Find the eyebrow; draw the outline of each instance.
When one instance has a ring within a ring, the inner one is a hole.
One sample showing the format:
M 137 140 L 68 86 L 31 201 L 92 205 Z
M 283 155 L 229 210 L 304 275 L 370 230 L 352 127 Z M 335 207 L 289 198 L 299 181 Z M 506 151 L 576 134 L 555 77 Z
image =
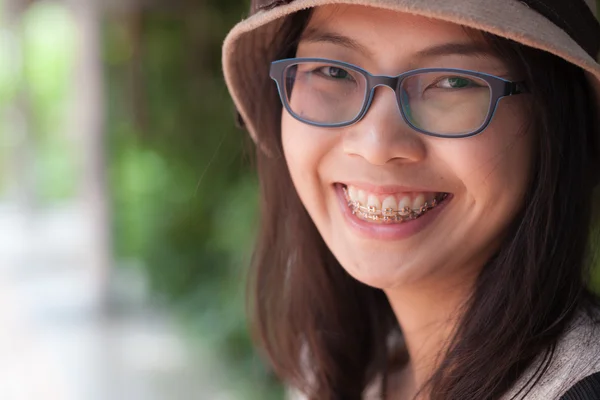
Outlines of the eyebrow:
M 429 47 L 421 50 L 410 56 L 413 59 L 424 59 L 455 55 L 466 56 L 490 57 L 494 54 L 484 43 L 474 42 L 455 42 L 453 43 L 445 43 Z M 373 55 L 372 51 L 366 46 L 351 38 L 337 33 L 324 31 L 314 28 L 308 28 L 299 40 L 314 43 L 325 42 L 341 46 L 360 53 L 366 57 L 371 58 Z
M 341 46 L 360 53 L 369 57 L 373 55 L 370 49 L 351 38 L 337 33 L 324 31 L 314 28 L 308 28 L 299 40 L 314 43 L 325 42 Z
M 467 56 L 480 56 L 489 57 L 493 55 L 492 51 L 483 43 L 473 42 L 457 42 L 455 43 L 446 43 L 426 48 L 416 53 L 413 57 L 422 58 L 420 59 L 454 55 Z

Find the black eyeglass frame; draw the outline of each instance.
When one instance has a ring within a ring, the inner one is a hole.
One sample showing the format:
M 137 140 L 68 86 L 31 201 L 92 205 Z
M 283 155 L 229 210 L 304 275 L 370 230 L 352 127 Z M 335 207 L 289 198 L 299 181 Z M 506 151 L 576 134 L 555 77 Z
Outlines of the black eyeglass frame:
M 396 76 L 374 75 L 355 65 L 340 61 L 321 58 L 289 58 L 271 62 L 270 77 L 275 81 L 282 104 L 292 117 L 302 122 L 316 127 L 335 128 L 350 126 L 360 121 L 366 114 L 372 102 L 377 87 L 382 86 L 392 89 L 395 93 L 398 108 L 404 121 L 413 129 L 426 135 L 443 138 L 461 138 L 474 136 L 482 132 L 487 128 L 495 113 L 500 99 L 508 96 L 529 93 L 524 81 L 516 82 L 485 73 L 470 70 L 451 68 L 426 68 L 410 70 Z M 469 133 L 454 135 L 432 133 L 419 128 L 412 124 L 405 114 L 400 91 L 403 80 L 411 76 L 429 72 L 452 72 L 475 77 L 484 81 L 489 85 L 491 92 L 489 109 L 485 121 L 477 130 Z M 314 122 L 301 117 L 294 112 L 289 104 L 285 91 L 285 72 L 289 66 L 303 62 L 320 62 L 352 70 L 364 76 L 366 82 L 365 95 L 362 108 L 355 118 L 347 122 L 331 124 Z

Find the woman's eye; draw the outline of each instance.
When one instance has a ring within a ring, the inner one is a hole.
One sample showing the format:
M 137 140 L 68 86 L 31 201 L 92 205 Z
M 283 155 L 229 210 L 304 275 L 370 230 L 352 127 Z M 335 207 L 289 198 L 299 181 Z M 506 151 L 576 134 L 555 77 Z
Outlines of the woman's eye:
M 437 87 L 447 89 L 457 89 L 473 87 L 480 87 L 477 83 L 470 79 L 462 77 L 447 77 L 439 80 L 436 85 Z
M 318 69 L 318 72 L 325 76 L 329 78 L 335 79 L 339 79 L 341 80 L 351 78 L 350 74 L 345 70 L 343 68 L 331 66 L 325 66 Z

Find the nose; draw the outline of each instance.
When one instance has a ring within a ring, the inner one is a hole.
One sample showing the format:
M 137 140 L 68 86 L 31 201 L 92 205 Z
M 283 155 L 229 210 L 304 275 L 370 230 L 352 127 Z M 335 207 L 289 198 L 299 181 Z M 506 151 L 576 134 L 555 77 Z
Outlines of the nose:
M 346 154 L 360 156 L 370 163 L 377 165 L 384 165 L 391 162 L 400 163 L 416 162 L 424 158 L 426 154 L 426 147 L 423 135 L 414 130 L 406 124 L 400 113 L 394 91 L 388 90 L 384 87 L 378 87 L 374 94 L 373 100 L 367 113 L 358 123 L 346 128 L 343 138 L 344 151 Z

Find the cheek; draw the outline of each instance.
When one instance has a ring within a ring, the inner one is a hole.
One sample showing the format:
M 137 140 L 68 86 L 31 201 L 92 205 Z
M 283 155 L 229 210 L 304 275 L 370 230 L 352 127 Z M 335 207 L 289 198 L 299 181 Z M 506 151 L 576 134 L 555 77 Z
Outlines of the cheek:
M 309 212 L 316 207 L 312 204 L 322 197 L 319 171 L 328 152 L 331 145 L 328 141 L 328 135 L 325 135 L 317 129 L 295 120 L 286 113 L 282 116 L 282 143 L 284 154 L 290 173 L 294 185 L 300 198 Z
M 503 112 L 485 132 L 464 142 L 452 142 L 452 148 L 443 149 L 446 153 L 445 159 L 449 167 L 461 181 L 467 196 L 475 209 L 480 211 L 480 217 L 484 212 L 487 219 L 495 217 L 505 220 L 509 217 L 515 215 L 523 205 L 525 194 L 531 178 L 534 152 L 533 146 L 534 140 L 534 134 L 523 125 L 524 117 L 519 118 L 519 113 Z M 510 118 L 504 117 L 508 114 L 513 116 Z
M 306 136 L 305 128 L 297 121 L 284 114 L 282 118 L 281 133 L 282 131 L 282 143 L 285 159 L 291 174 L 294 184 L 302 186 L 303 181 L 308 180 L 310 175 L 314 175 L 314 171 L 316 167 L 318 156 L 317 152 L 318 150 L 310 140 L 305 140 Z
M 501 134 L 491 133 L 487 138 L 478 138 L 470 145 L 460 149 L 456 149 L 453 163 L 460 176 L 462 176 L 465 183 L 478 191 L 508 191 L 518 190 L 523 185 L 529 175 L 531 154 L 530 135 L 518 134 L 507 132 Z

